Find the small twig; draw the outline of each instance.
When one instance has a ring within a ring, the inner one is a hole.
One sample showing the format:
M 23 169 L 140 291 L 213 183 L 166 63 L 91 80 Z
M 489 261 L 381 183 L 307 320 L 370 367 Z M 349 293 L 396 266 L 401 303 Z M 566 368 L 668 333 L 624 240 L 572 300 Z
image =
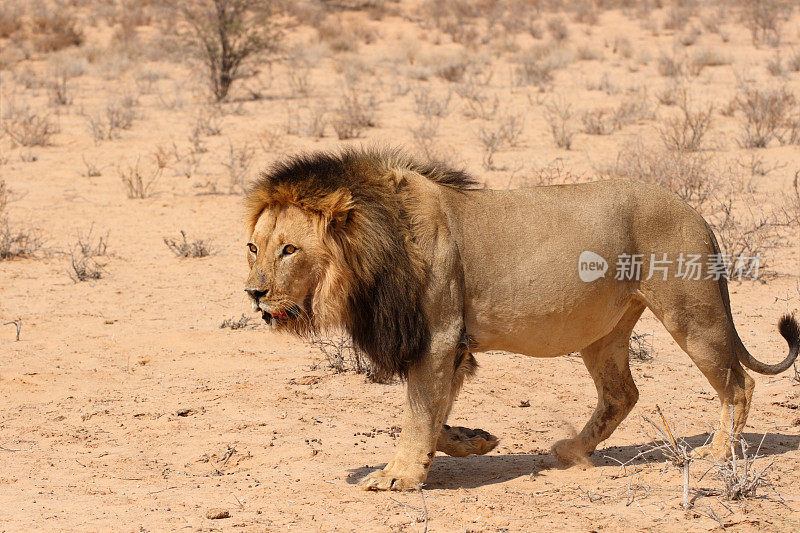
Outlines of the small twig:
M 421 484 L 417 488 L 421 498 L 423 507 L 423 517 L 422 517 L 424 524 L 423 533 L 427 533 L 428 525 L 428 513 L 425 498 Z
M 14 325 L 16 328 L 16 334 L 15 341 L 19 341 L 20 339 L 21 326 L 22 324 L 21 317 L 18 317 L 16 320 L 4 323 L 2 324 L 5 325 Z

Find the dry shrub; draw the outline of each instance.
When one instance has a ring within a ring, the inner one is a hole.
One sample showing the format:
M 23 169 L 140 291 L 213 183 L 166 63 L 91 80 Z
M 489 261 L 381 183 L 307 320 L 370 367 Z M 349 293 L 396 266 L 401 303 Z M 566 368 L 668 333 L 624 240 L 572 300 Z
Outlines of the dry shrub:
M 664 28 L 671 30 L 681 30 L 685 28 L 690 18 L 693 14 L 689 6 L 677 5 L 673 5 L 668 9 L 664 23 Z
M 711 125 L 714 108 L 712 104 L 699 109 L 692 109 L 688 93 L 684 90 L 678 101 L 679 114 L 668 116 L 658 130 L 666 147 L 672 150 L 691 151 L 700 151 L 703 147 L 703 140 Z
M 185 232 L 182 229 L 180 232 L 181 238 L 179 239 L 164 237 L 163 240 L 168 249 L 177 257 L 182 258 L 200 258 L 208 256 L 213 253 L 213 249 L 208 240 L 202 239 L 196 239 L 189 241 Z
M 228 172 L 228 194 L 244 193 L 246 189 L 246 178 L 248 175 L 255 156 L 255 149 L 247 142 L 239 146 L 234 146 L 233 142 L 229 140 L 229 147 L 228 156 L 223 163 Z
M 689 63 L 690 74 L 696 76 L 700 74 L 704 68 L 709 67 L 728 65 L 731 63 L 731 58 L 728 56 L 717 50 L 708 48 L 699 50 L 691 56 Z
M 51 52 L 71 46 L 78 46 L 84 42 L 84 33 L 78 26 L 78 22 L 76 17 L 65 4 L 60 3 L 54 8 L 42 2 L 36 5 L 31 16 L 31 39 L 36 49 L 41 52 Z
M 91 133 L 96 144 L 104 140 L 113 140 L 119 138 L 121 130 L 127 130 L 131 128 L 134 120 L 138 115 L 135 108 L 138 104 L 138 100 L 130 97 L 125 97 L 118 100 L 109 101 L 106 106 L 103 112 L 96 115 L 87 116 L 87 122 Z
M 3 122 L 3 129 L 16 144 L 29 147 L 34 146 L 47 146 L 51 144 L 51 136 L 59 131 L 57 124 L 52 120 L 48 114 L 39 114 L 34 112 L 27 108 L 20 108 L 12 110 L 8 115 Z
M 796 226 L 800 227 L 800 171 L 796 171 L 794 175 L 791 191 L 785 195 L 784 202 L 784 210 L 788 224 L 791 226 Z
M 767 70 L 772 76 L 780 77 L 785 76 L 786 72 L 785 68 L 783 64 L 782 58 L 779 50 L 776 51 L 772 59 L 769 59 L 766 64 Z
M 352 24 L 346 24 L 341 16 L 329 16 L 316 27 L 320 41 L 326 43 L 331 50 L 338 53 L 349 52 L 356 52 L 360 42 Z
M 624 179 L 657 184 L 675 193 L 701 213 L 712 197 L 717 185 L 716 172 L 711 167 L 708 157 L 700 153 L 649 147 L 639 142 L 627 146 L 620 152 L 614 165 L 610 168 L 601 170 L 600 174 L 606 178 Z
M 376 126 L 375 117 L 378 103 L 373 96 L 363 94 L 360 89 L 353 86 L 346 89 L 342 97 L 340 105 L 335 111 L 335 117 L 331 123 L 340 140 L 359 137 L 364 128 Z
M 556 145 L 560 148 L 570 150 L 575 132 L 569 123 L 572 117 L 571 104 L 559 99 L 545 105 L 545 117 Z
M 452 95 L 449 91 L 444 95 L 438 98 L 432 95 L 429 86 L 422 86 L 413 92 L 414 102 L 414 109 L 415 113 L 427 118 L 434 117 L 442 118 L 447 116 L 448 110 Z
M 547 27 L 553 39 L 558 42 L 566 41 L 569 36 L 569 31 L 566 22 L 562 16 L 553 16 L 547 20 Z
M 613 111 L 613 121 L 618 129 L 628 125 L 634 124 L 644 120 L 652 120 L 655 116 L 654 108 L 647 95 L 646 91 L 641 90 L 631 98 L 623 100 Z
M 24 11 L 18 1 L 5 1 L 0 6 L 0 38 L 8 38 L 21 30 L 23 26 L 23 19 Z
M 740 279 L 757 279 L 767 266 L 767 254 L 779 245 L 779 227 L 773 213 L 766 213 L 761 204 L 751 193 L 745 193 L 731 189 L 726 195 L 714 199 L 712 207 L 714 212 L 707 218 L 717 234 L 721 251 L 729 263 L 730 277 Z
M 495 122 L 486 126 L 482 126 L 478 129 L 477 136 L 479 141 L 484 148 L 483 163 L 484 167 L 488 170 L 502 170 L 494 165 L 493 155 L 500 149 L 504 147 L 512 147 L 517 145 L 520 136 L 523 130 L 523 122 L 521 117 L 516 114 L 509 113 L 503 115 Z
M 436 140 L 438 133 L 439 123 L 439 119 L 435 117 L 423 117 L 419 124 L 415 127 L 410 127 L 410 132 L 414 141 L 415 146 L 427 159 L 432 160 L 437 159 L 437 144 Z
M 319 350 L 325 358 L 325 362 L 328 368 L 332 370 L 336 373 L 353 372 L 357 374 L 365 374 L 370 381 L 374 381 L 376 377 L 370 366 L 368 359 L 362 354 L 358 350 L 353 344 L 351 339 L 345 334 L 340 332 L 337 336 L 325 337 L 318 337 L 311 340 L 310 344 Z
M 634 331 L 629 340 L 629 355 L 631 359 L 635 361 L 646 362 L 652 361 L 654 349 L 653 344 L 653 335 L 645 333 L 638 333 Z
M 589 181 L 589 178 L 581 174 L 576 174 L 566 168 L 563 159 L 560 158 L 547 165 L 533 170 L 521 176 L 519 188 L 523 188 L 548 185 L 572 184 Z
M 0 260 L 5 260 L 17 258 L 28 258 L 35 257 L 44 245 L 44 241 L 39 231 L 35 229 L 12 227 L 8 221 L 4 219 L 0 219 Z
M 748 0 L 742 5 L 741 19 L 745 26 L 750 30 L 753 43 L 758 44 L 766 44 L 770 46 L 777 46 L 781 40 L 781 24 L 791 13 L 794 4 L 787 0 Z
M 12 227 L 8 221 L 5 212 L 6 206 L 10 200 L 11 192 L 7 187 L 4 180 L 0 179 L 0 260 L 7 260 L 17 258 L 23 258 L 34 257 L 39 250 L 43 247 L 43 240 L 40 233 L 36 230 Z
M 220 325 L 219 324 L 219 329 L 226 329 L 237 330 L 246 328 L 249 324 L 252 319 L 253 318 L 248 316 L 243 313 L 239 319 L 232 318 L 234 317 L 224 319 Z
M 800 71 L 800 50 L 792 48 L 787 64 L 787 68 L 791 71 L 796 72 Z
M 569 63 L 571 59 L 568 53 L 554 43 L 535 45 L 516 56 L 515 61 L 517 65 L 514 69 L 514 83 L 518 86 L 527 86 L 536 85 L 542 93 L 551 86 L 554 74 L 556 70 L 563 67 Z
M 163 172 L 163 167 L 156 165 L 154 170 L 146 171 L 140 170 L 140 158 L 138 157 L 133 165 L 128 165 L 126 169 L 118 167 L 118 174 L 126 190 L 127 197 L 131 199 L 145 199 L 152 195 L 152 188 Z
M 616 130 L 616 126 L 612 118 L 612 110 L 609 108 L 598 108 L 582 112 L 581 117 L 585 133 L 593 135 L 610 135 Z
M 702 33 L 699 27 L 694 25 L 691 25 L 688 30 L 681 34 L 677 39 L 680 44 L 686 47 L 694 45 L 697 39 Z
M 84 281 L 100 279 L 104 272 L 105 264 L 98 262 L 97 257 L 103 257 L 107 255 L 108 233 L 94 237 L 93 234 L 93 226 L 92 225 L 86 234 L 79 235 L 76 244 L 70 247 L 70 269 L 68 273 L 71 279 L 76 283 Z
M 71 93 L 68 83 L 68 79 L 66 74 L 54 76 L 54 78 L 49 84 L 48 91 L 49 89 L 50 102 L 57 106 L 63 106 L 70 105 L 73 99 Z
M 232 85 L 236 80 L 250 77 L 256 73 L 255 66 L 264 54 L 275 50 L 281 34 L 272 20 L 273 8 L 273 1 L 266 2 L 255 0 L 199 0 L 195 2 L 182 4 L 182 12 L 192 31 L 189 34 L 190 42 L 203 64 L 213 99 L 217 101 L 225 100 Z
M 657 61 L 657 69 L 660 75 L 667 77 L 678 78 L 686 73 L 686 61 L 685 57 L 674 55 L 668 55 L 662 52 Z
M 747 148 L 764 148 L 773 140 L 777 140 L 782 144 L 795 144 L 800 142 L 800 119 L 798 115 L 797 101 L 795 96 L 785 88 L 761 90 L 753 87 L 743 87 L 736 96 L 736 109 L 743 114 L 742 127 L 742 133 L 739 140 L 741 146 Z

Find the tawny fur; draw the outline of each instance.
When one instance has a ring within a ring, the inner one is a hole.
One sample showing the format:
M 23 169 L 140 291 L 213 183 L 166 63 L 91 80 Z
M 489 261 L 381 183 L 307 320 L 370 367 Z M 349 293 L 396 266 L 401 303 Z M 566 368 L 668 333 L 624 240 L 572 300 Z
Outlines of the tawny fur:
M 418 162 L 396 151 L 346 150 L 338 154 L 310 154 L 287 159 L 263 173 L 247 194 L 247 225 L 250 241 L 248 290 L 267 320 L 281 330 L 300 333 L 340 326 L 347 329 L 381 375 L 407 377 L 407 399 L 397 453 L 384 469 L 371 473 L 363 484 L 366 489 L 410 490 L 424 482 L 437 449 L 455 455 L 486 453 L 498 440 L 486 432 L 444 425 L 459 389 L 476 367 L 472 351 L 503 350 L 544 358 L 579 351 L 597 388 L 597 408 L 579 435 L 554 444 L 553 453 L 566 462 L 583 461 L 622 422 L 639 398 L 628 364 L 628 343 L 633 327 L 648 307 L 705 375 L 721 399 L 720 428 L 711 443 L 696 453 L 722 457 L 730 452 L 728 428 L 738 436 L 745 425 L 755 384 L 741 366 L 770 375 L 789 368 L 800 351 L 800 330 L 794 317 L 782 317 L 779 330 L 789 344 L 789 354 L 780 364 L 766 365 L 747 353 L 733 323 L 725 280 L 647 276 L 651 256 L 697 254 L 704 263 L 719 250 L 713 233 L 700 215 L 669 191 L 640 183 L 617 181 L 505 191 L 474 190 L 474 181 L 461 172 Z M 587 249 L 610 261 L 611 272 L 587 283 L 578 277 L 578 256 Z M 641 254 L 643 260 L 639 279 L 614 279 L 614 260 L 622 254 Z M 289 255 L 281 252 L 289 242 L 298 251 Z

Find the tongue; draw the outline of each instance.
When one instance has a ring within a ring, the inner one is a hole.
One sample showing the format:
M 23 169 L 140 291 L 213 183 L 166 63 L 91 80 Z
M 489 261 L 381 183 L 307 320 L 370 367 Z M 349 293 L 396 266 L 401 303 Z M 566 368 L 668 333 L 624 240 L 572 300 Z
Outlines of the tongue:
M 279 314 L 274 314 L 273 317 L 281 319 L 287 319 L 288 317 L 289 316 L 285 313 L 287 312 L 282 312 Z

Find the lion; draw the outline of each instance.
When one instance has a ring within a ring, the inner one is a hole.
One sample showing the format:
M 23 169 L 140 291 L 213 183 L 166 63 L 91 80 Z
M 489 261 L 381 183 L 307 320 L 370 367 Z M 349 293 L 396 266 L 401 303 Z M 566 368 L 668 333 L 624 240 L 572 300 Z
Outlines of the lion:
M 587 457 L 616 429 L 638 401 L 638 392 L 629 368 L 629 338 L 644 309 L 650 309 L 714 387 L 722 406 L 719 425 L 710 443 L 693 451 L 696 455 L 723 458 L 730 455 L 729 438 L 742 435 L 755 384 L 742 366 L 763 374 L 777 374 L 791 367 L 800 349 L 800 328 L 794 316 L 784 315 L 778 329 L 789 345 L 789 354 L 780 364 L 763 364 L 748 353 L 734 327 L 725 275 L 684 276 L 663 266 L 664 257 L 718 265 L 721 255 L 712 229 L 698 213 L 672 193 L 656 186 L 630 181 L 605 181 L 514 190 L 487 190 L 464 172 L 411 158 L 399 150 L 360 148 L 298 155 L 284 159 L 260 174 L 246 193 L 247 256 L 250 270 L 245 289 L 254 307 L 274 330 L 305 336 L 343 327 L 380 377 L 399 377 L 407 383 L 402 428 L 395 456 L 383 469 L 372 472 L 361 481 L 364 488 L 375 490 L 412 490 L 424 483 L 437 450 L 453 456 L 487 453 L 497 445 L 497 438 L 486 432 L 445 424 L 461 385 L 478 367 L 473 353 L 497 349 L 541 358 L 579 352 L 597 388 L 596 410 L 578 435 L 555 443 L 551 452 L 567 466 Z M 607 267 L 618 258 L 640 258 L 641 276 L 612 276 Z

